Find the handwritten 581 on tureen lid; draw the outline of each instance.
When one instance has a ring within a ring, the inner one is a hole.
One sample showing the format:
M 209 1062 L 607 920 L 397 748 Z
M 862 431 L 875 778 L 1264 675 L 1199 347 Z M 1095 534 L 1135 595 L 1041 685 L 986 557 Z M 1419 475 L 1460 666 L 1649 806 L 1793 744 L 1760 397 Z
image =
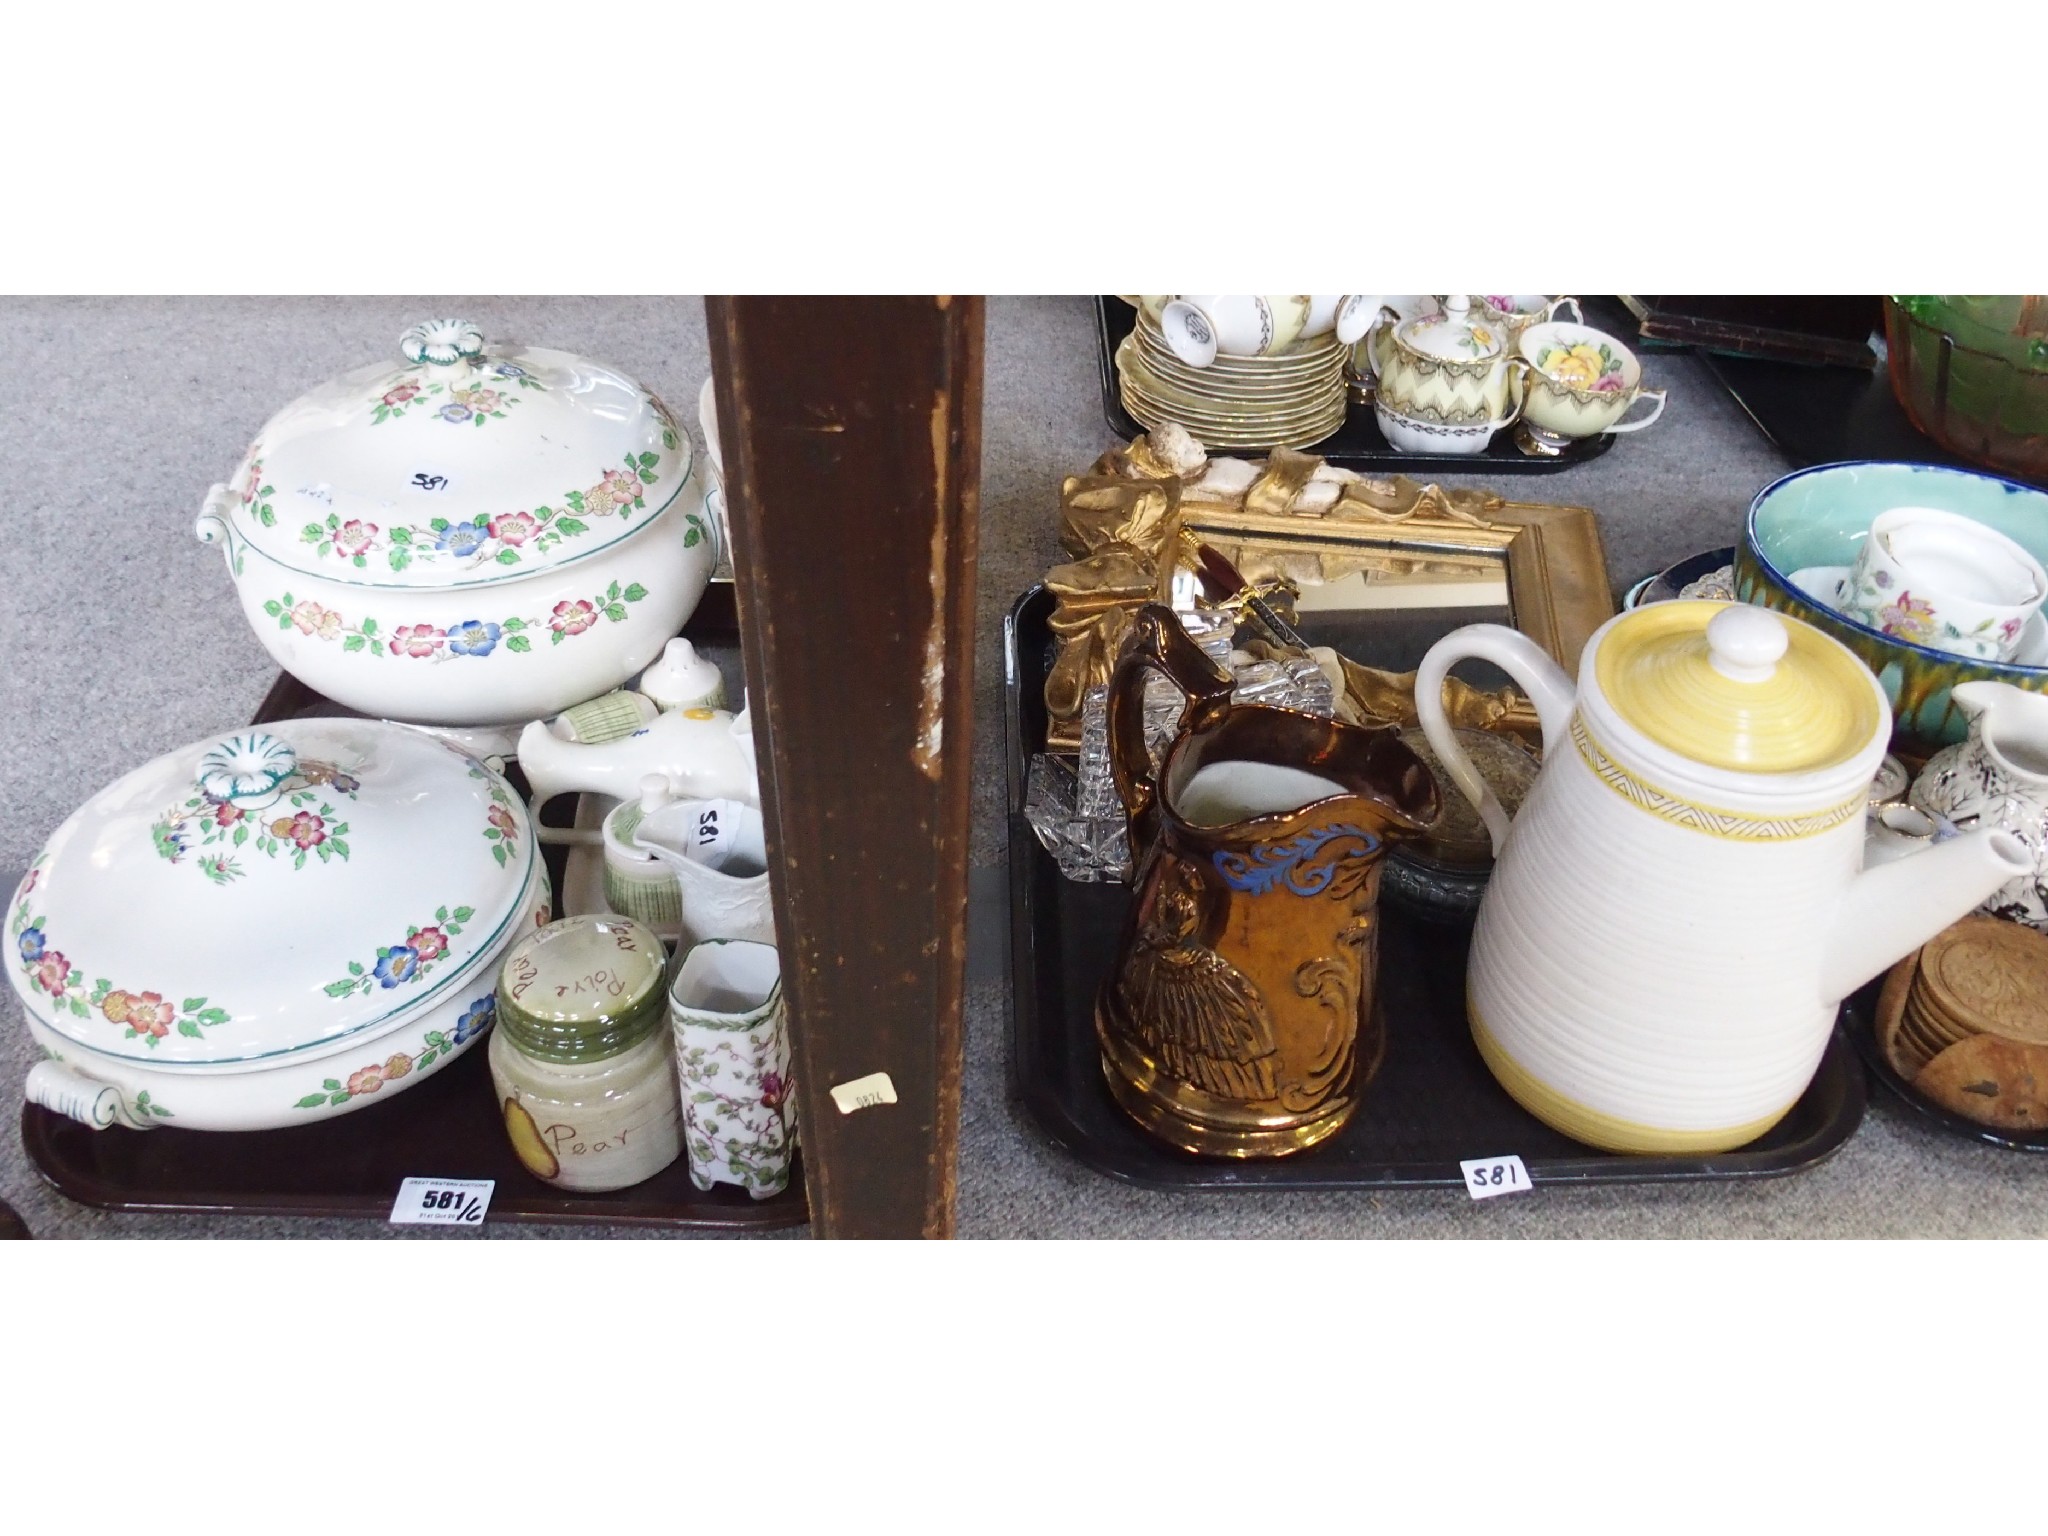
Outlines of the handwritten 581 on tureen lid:
M 251 1063 L 326 1046 L 434 1006 L 472 984 L 543 877 L 526 808 L 504 779 L 425 732 L 369 719 L 293 720 L 194 744 L 139 766 L 84 804 L 55 832 L 12 899 L 8 925 L 10 976 L 27 1011 L 83 1051 L 176 1067 Z
M 227 512 L 250 557 L 293 571 L 374 587 L 441 588 L 485 585 L 580 561 L 637 531 L 684 488 L 694 450 L 662 404 L 626 375 L 572 353 L 491 343 L 470 321 L 451 318 L 417 324 L 402 336 L 397 356 L 330 380 L 283 409 L 264 426 L 235 473 Z

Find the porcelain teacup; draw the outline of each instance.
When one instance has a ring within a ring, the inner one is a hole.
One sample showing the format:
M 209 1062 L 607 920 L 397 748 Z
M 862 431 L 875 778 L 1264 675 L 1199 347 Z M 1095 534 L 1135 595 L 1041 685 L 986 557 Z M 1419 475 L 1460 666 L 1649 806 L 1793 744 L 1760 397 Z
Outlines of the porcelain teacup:
M 1516 355 L 1525 365 L 1525 395 L 1517 441 L 1526 453 L 1549 457 L 1562 452 L 1571 442 L 1608 433 L 1628 433 L 1647 427 L 1660 416 L 1666 399 L 1664 390 L 1643 388 L 1641 364 L 1618 339 L 1582 324 L 1547 320 L 1527 327 L 1521 334 Z M 1651 412 L 1633 421 L 1620 420 L 1641 397 L 1655 401 Z
M 2028 624 L 2048 594 L 2048 573 L 2022 546 L 1996 530 L 1963 516 L 1931 508 L 1899 507 L 1877 516 L 1840 591 L 1839 606 L 1846 615 L 1883 633 L 1946 652 L 1981 660 L 2009 661 L 2019 649 Z
M 1506 332 L 1510 355 L 1515 353 L 1522 333 L 1532 325 L 1552 321 L 1569 306 L 1572 322 L 1583 323 L 1583 314 L 1577 299 L 1572 297 L 1549 298 L 1541 295 L 1477 295 L 1474 303 L 1481 316 Z
M 1218 355 L 1241 358 L 1269 356 L 1283 351 L 1302 337 L 1310 316 L 1310 296 L 1239 296 L 1177 296 L 1163 306 L 1158 322 L 1168 346 L 1184 362 L 1199 369 L 1211 365 Z

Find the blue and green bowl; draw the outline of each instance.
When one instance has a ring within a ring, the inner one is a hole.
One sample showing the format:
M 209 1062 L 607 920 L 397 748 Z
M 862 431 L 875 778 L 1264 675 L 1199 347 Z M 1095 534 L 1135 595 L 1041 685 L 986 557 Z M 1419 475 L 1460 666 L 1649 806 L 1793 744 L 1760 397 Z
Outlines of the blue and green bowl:
M 1740 599 L 1796 617 L 1841 641 L 1879 676 L 1893 707 L 1895 752 L 1915 761 L 1967 736 L 1968 719 L 1950 698 L 1955 684 L 1989 678 L 2048 695 L 2048 666 L 1977 661 L 1885 634 L 1818 602 L 1791 584 L 1792 573 L 1814 567 L 1851 566 L 1877 515 L 1896 506 L 1932 507 L 1966 516 L 2006 534 L 2048 564 L 2048 493 L 1982 472 L 1931 465 L 1888 462 L 1845 462 L 1800 470 L 1768 484 L 1752 501 L 1735 564 L 1735 586 Z

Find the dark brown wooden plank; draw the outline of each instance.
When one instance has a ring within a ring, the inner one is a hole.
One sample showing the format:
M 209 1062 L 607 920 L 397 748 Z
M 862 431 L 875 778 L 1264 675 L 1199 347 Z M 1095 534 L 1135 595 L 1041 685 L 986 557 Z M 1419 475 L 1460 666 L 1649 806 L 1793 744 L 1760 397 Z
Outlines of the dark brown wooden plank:
M 980 298 L 747 298 L 707 300 L 744 656 L 752 703 L 814 1232 L 831 1238 L 951 1235 L 966 927 L 976 508 L 979 484 L 983 309 Z M 829 1088 L 879 1071 L 889 1074 L 898 1102 L 840 1114 Z

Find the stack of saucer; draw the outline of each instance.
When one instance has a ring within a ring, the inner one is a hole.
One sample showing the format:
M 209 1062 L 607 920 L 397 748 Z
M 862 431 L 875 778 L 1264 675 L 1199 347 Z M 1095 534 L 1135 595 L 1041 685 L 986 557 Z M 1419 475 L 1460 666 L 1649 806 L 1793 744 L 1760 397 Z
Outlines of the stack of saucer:
M 1327 438 L 1344 423 L 1347 405 L 1343 367 L 1348 350 L 1328 333 L 1267 357 L 1218 356 L 1207 368 L 1195 368 L 1180 360 L 1169 348 L 1159 327 L 1141 311 L 1135 329 L 1115 354 L 1122 399 L 1131 416 L 1149 430 L 1168 422 L 1178 423 L 1207 446 L 1219 448 L 1303 448 Z

